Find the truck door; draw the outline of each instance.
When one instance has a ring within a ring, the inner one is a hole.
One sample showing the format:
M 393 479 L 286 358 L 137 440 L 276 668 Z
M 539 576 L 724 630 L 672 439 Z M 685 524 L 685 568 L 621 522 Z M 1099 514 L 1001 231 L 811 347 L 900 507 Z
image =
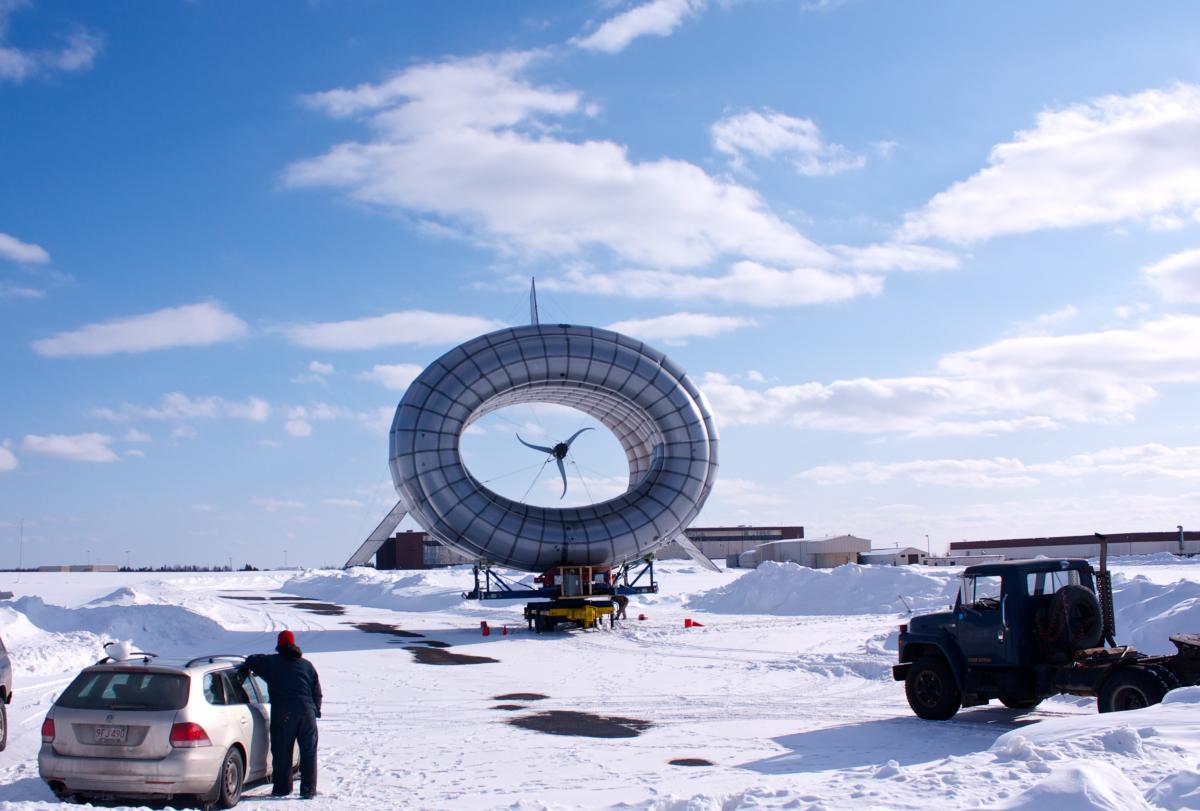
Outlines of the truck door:
M 956 615 L 959 645 L 963 654 L 972 666 L 1001 666 L 1010 665 L 1008 632 L 1005 627 L 1006 609 L 1001 575 L 975 575 L 964 578 Z

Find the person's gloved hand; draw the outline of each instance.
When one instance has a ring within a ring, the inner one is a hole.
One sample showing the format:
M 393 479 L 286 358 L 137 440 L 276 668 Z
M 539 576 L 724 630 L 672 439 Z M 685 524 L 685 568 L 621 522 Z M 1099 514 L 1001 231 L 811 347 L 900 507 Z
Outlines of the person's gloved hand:
M 318 708 L 315 713 L 315 717 L 317 718 L 321 718 L 322 714 L 320 710 Z

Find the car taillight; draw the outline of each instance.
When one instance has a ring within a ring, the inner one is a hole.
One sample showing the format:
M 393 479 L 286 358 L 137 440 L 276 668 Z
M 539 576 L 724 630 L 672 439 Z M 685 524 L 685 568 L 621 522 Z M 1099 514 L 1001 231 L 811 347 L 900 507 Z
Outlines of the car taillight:
M 907 624 L 901 624 L 899 627 L 899 633 L 902 634 L 907 633 L 908 628 Z
M 55 737 L 55 725 L 53 719 L 50 717 L 46 717 L 43 722 L 41 730 L 42 742 L 52 742 Z
M 172 746 L 178 748 L 189 748 L 211 746 L 211 742 L 205 731 L 200 725 L 190 722 L 174 723 L 171 730 L 169 740 Z

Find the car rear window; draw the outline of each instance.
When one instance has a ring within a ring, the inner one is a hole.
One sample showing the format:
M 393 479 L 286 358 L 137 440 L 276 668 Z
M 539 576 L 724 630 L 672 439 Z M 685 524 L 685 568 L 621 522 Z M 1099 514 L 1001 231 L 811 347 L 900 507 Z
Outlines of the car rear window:
M 186 705 L 188 691 L 188 676 L 174 674 L 137 671 L 110 671 L 82 672 L 62 694 L 57 701 L 58 705 L 72 709 L 139 710 L 178 710 Z

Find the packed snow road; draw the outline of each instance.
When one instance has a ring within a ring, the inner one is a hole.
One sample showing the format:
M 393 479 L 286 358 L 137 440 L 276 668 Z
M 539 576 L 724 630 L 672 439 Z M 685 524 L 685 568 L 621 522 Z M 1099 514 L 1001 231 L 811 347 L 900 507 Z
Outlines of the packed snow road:
M 0 587 L 17 595 L 0 606 L 0 631 L 12 652 L 16 679 L 9 748 L 0 755 L 0 809 L 39 809 L 59 806 L 36 774 L 40 723 L 52 700 L 80 667 L 101 657 L 100 642 L 119 637 L 166 656 L 268 651 L 278 630 L 288 627 L 320 672 L 326 695 L 320 745 L 320 797 L 310 802 L 269 799 L 269 785 L 248 790 L 243 807 L 486 809 L 517 808 L 729 809 L 742 807 L 837 808 L 1200 808 L 1200 687 L 1175 691 L 1161 707 L 1097 717 L 1091 701 L 1056 699 L 1025 713 L 994 706 L 964 710 L 952 722 L 924 722 L 913 717 L 890 673 L 903 597 L 919 612 L 944 606 L 953 598 L 954 572 L 853 566 L 820 573 L 790 565 L 711 574 L 679 562 L 659 566 L 661 593 L 633 601 L 629 619 L 613 628 L 539 636 L 525 631 L 520 602 L 481 604 L 461 601 L 469 571 L 256 573 L 175 576 L 86 574 L 4 575 Z M 1118 636 L 1137 634 L 1146 650 L 1175 631 L 1200 629 L 1200 566 L 1124 566 L 1117 580 Z M 703 624 L 685 629 L 685 617 Z

